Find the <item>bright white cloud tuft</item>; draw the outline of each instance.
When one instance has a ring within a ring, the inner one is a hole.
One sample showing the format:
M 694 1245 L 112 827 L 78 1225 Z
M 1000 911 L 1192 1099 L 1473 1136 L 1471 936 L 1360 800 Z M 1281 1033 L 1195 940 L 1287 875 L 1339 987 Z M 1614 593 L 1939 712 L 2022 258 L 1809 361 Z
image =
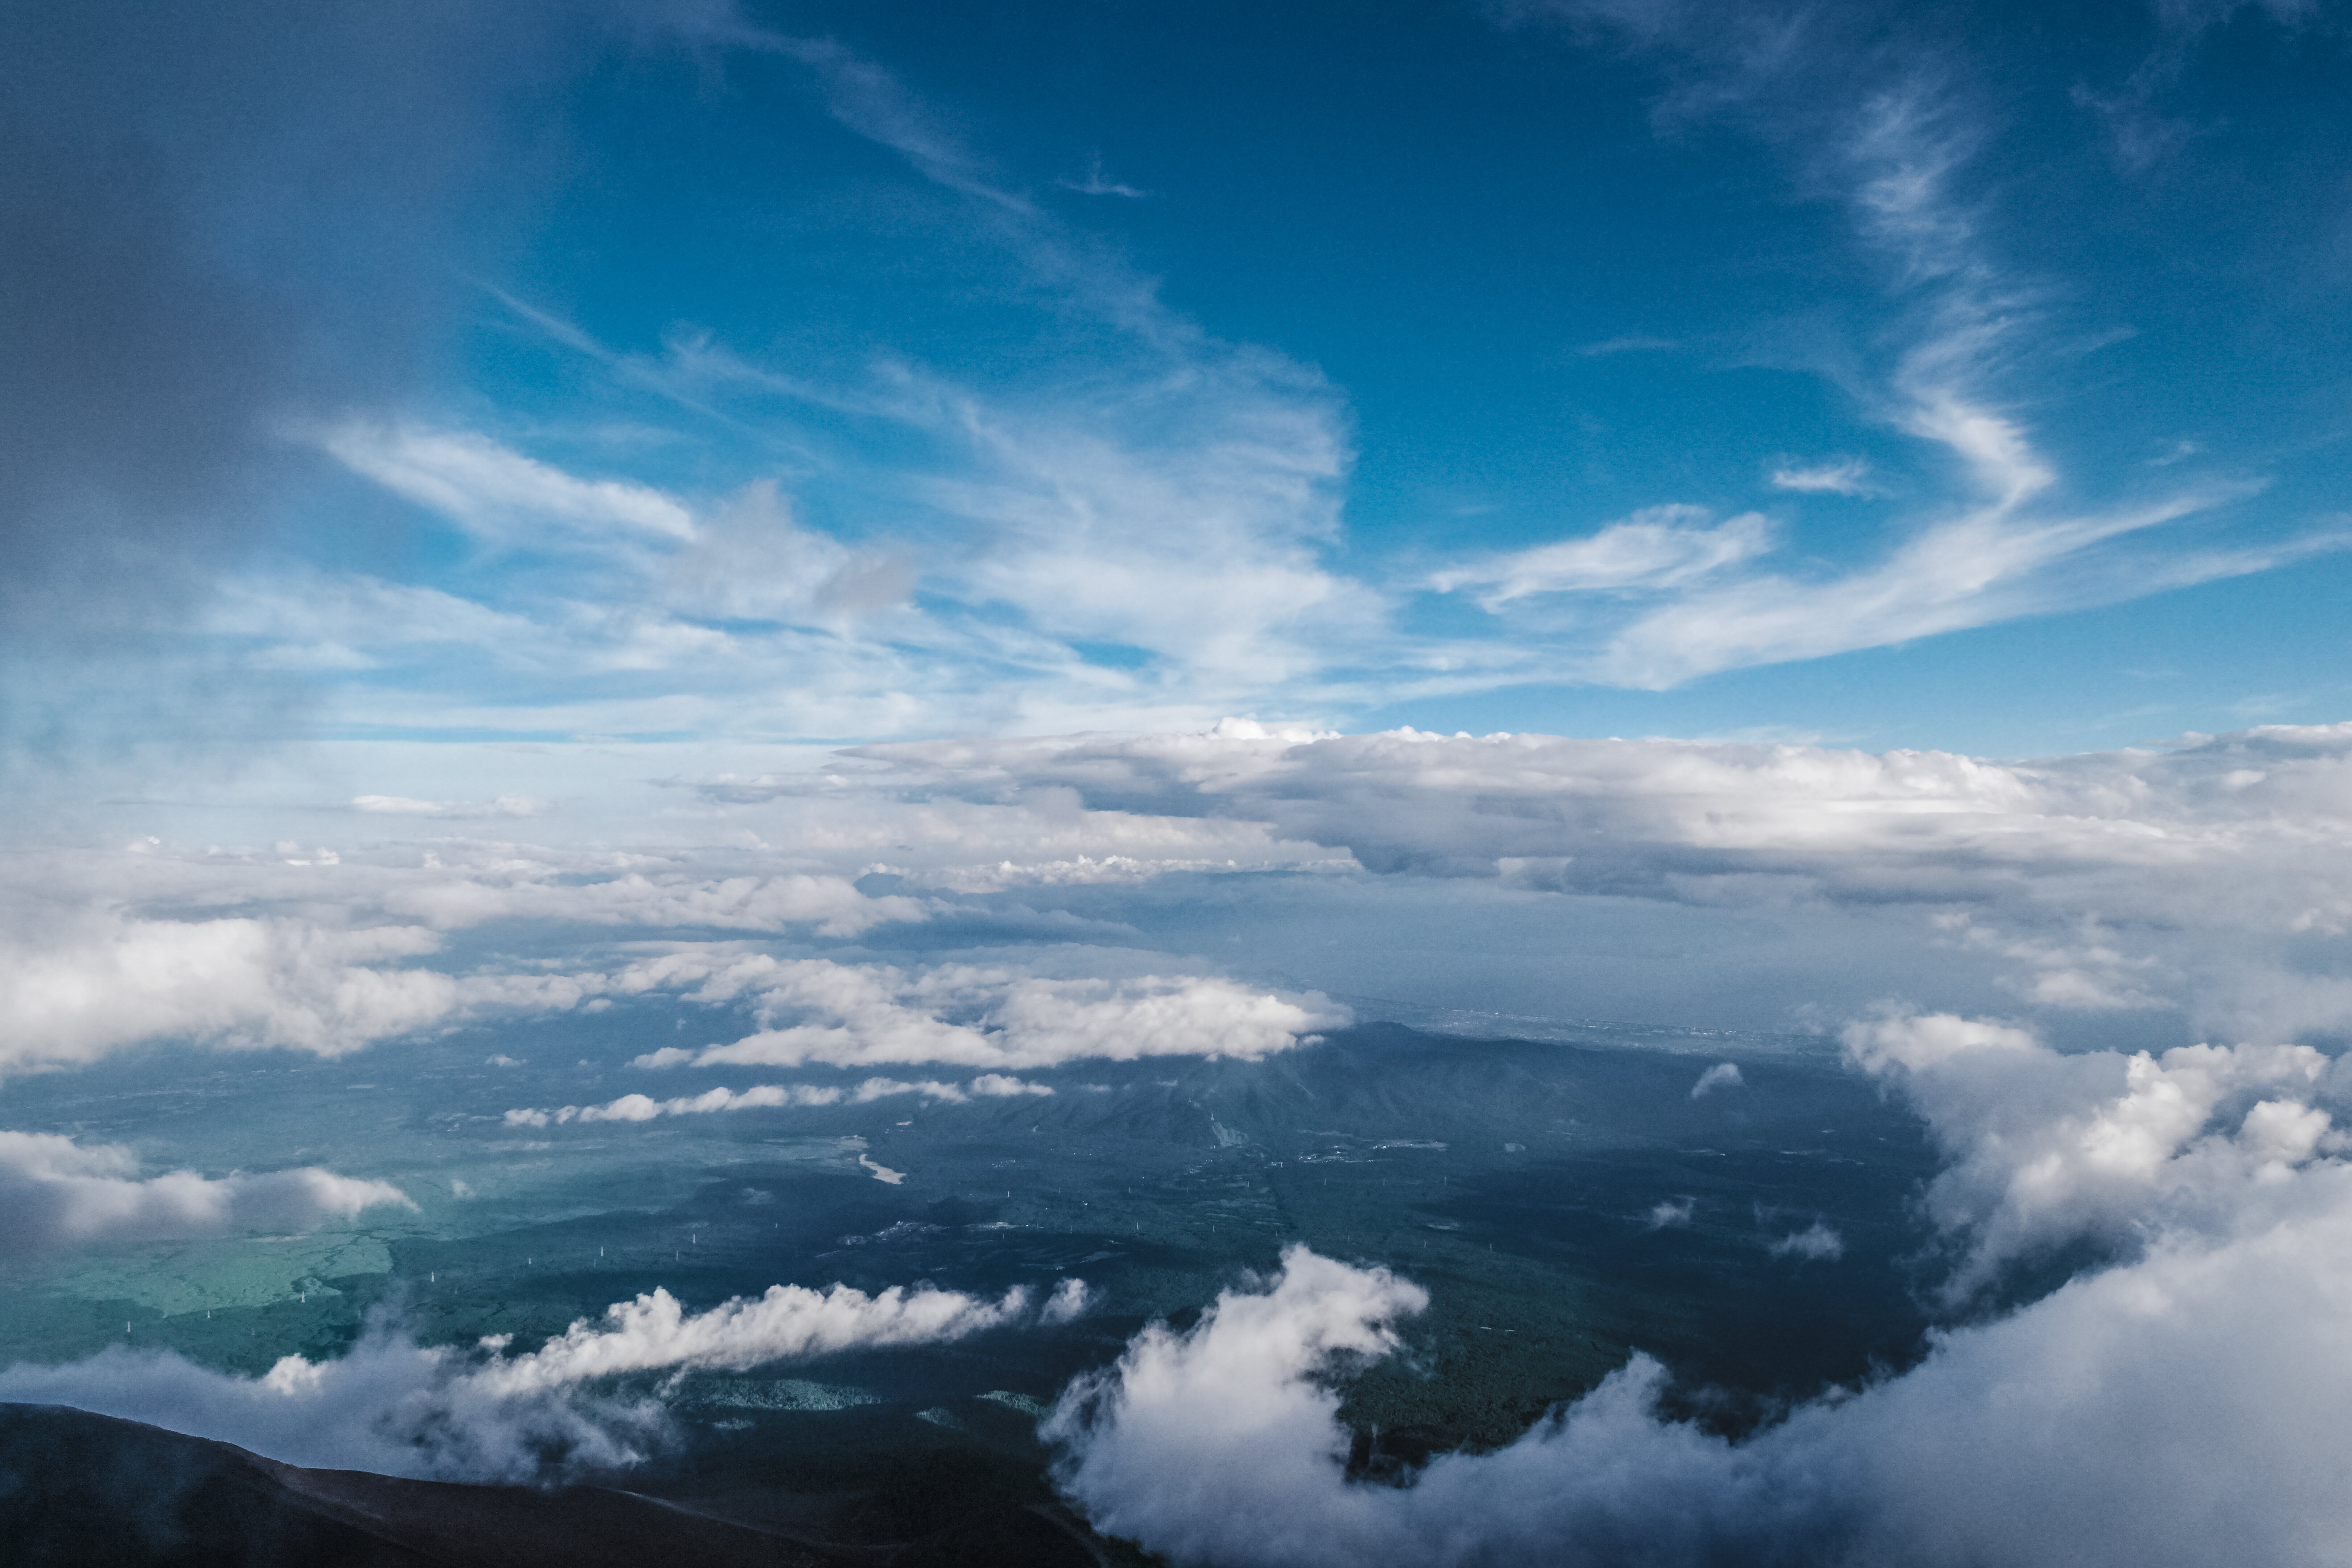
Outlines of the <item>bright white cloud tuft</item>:
M 1661 1200 L 1651 1208 L 1644 1219 L 1646 1228 L 1655 1230 L 1685 1226 L 1691 1223 L 1696 1206 L 1696 1200 L 1687 1196 L 1677 1199 Z
M 1040 1431 L 1046 1439 L 1073 1449 L 1059 1479 L 1097 1528 L 1180 1561 L 1311 1564 L 1331 1561 L 1361 1540 L 1333 1539 L 1328 1502 L 1347 1510 L 1353 1499 L 1339 1474 L 1348 1441 L 1336 1418 L 1340 1395 L 1316 1379 L 1335 1364 L 1389 1354 L 1399 1345 L 1391 1322 L 1426 1308 L 1427 1292 L 1381 1268 L 1354 1269 L 1295 1244 L 1284 1251 L 1281 1272 L 1263 1291 L 1223 1291 L 1193 1329 L 1181 1334 L 1156 1321 L 1136 1335 L 1114 1367 L 1076 1380 Z M 1255 1537 L 1234 1556 L 1244 1532 Z
M 661 1117 L 763 1109 L 861 1104 L 905 1094 L 918 1094 L 941 1101 L 962 1102 L 972 1097 L 999 1098 L 1054 1095 L 1053 1088 L 1003 1074 L 982 1074 L 962 1086 L 937 1080 L 903 1081 L 877 1076 L 866 1079 L 851 1089 L 814 1085 L 762 1085 L 738 1091 L 719 1087 L 697 1095 L 658 1100 L 637 1092 L 623 1096 L 603 1105 L 566 1106 L 552 1110 L 520 1108 L 508 1110 L 502 1118 L 506 1125 L 541 1127 L 577 1122 L 644 1121 Z M 672 1048 L 639 1058 L 640 1065 L 668 1066 L 693 1059 L 694 1054 Z
M 1024 1080 L 1010 1075 L 991 1073 L 976 1077 L 968 1087 L 972 1094 L 985 1097 L 1006 1098 L 1028 1096 L 1050 1096 L 1055 1092 L 1050 1086 Z

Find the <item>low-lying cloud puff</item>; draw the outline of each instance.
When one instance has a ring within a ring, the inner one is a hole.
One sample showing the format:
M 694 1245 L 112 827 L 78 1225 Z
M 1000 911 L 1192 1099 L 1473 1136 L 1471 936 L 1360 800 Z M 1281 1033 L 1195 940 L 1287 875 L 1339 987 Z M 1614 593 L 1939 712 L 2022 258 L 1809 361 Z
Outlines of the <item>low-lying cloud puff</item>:
M 1066 1321 L 1084 1308 L 1084 1285 L 1066 1279 L 1036 1314 L 1020 1288 L 993 1301 L 929 1286 L 894 1287 L 871 1296 L 843 1284 L 822 1290 L 782 1285 L 693 1314 L 662 1289 L 609 1307 L 600 1321 L 579 1320 L 535 1351 L 509 1355 L 507 1336 L 488 1338 L 473 1350 L 418 1344 L 387 1318 L 378 1318 L 345 1356 L 318 1363 L 289 1354 L 258 1379 L 213 1372 L 170 1352 L 110 1349 L 80 1363 L 49 1367 L 18 1364 L 0 1373 L 0 1400 L 60 1403 L 236 1444 L 288 1463 L 467 1480 L 532 1480 L 636 1464 L 666 1430 L 665 1394 L 627 1395 L 600 1385 L 631 1374 L 730 1371 L 851 1351 L 943 1343 L 1034 1321 Z
M 1061 1280 L 1040 1311 L 1041 1321 L 1056 1324 L 1073 1321 L 1084 1314 L 1091 1304 L 1091 1293 L 1083 1280 L 1073 1278 Z
M 1292 996 L 1255 990 L 1219 977 L 1146 975 L 1124 979 L 1043 977 L 1000 966 L 945 965 L 916 973 L 889 967 L 754 955 L 708 967 L 696 997 L 708 1001 L 751 999 L 765 1029 L 733 1043 L 698 1048 L 667 1047 L 635 1059 L 638 1067 L 740 1065 L 794 1067 L 813 1062 L 848 1067 L 910 1063 L 950 1064 L 1004 1071 L 1087 1058 L 1130 1059 L 1181 1055 L 1257 1058 L 1352 1021 L 1350 1012 L 1316 992 Z M 659 984 L 683 985 L 698 973 L 692 961 L 677 960 L 661 970 Z
M 1700 1076 L 1690 1091 L 1690 1098 L 1694 1100 L 1704 1098 L 1718 1089 L 1742 1087 L 1743 1077 L 1738 1067 L 1732 1063 L 1717 1063 L 1707 1068 Z
M 1281 1274 L 1262 1291 L 1225 1291 L 1194 1328 L 1181 1334 L 1158 1322 L 1139 1332 L 1115 1367 L 1076 1380 L 1040 1430 L 1068 1451 L 1058 1479 L 1100 1531 L 1133 1539 L 1175 1560 L 1305 1564 L 1340 1560 L 1348 1542 L 1329 1536 L 1331 1510 L 1360 1511 L 1339 1468 L 1348 1440 L 1336 1417 L 1340 1397 L 1321 1380 L 1328 1371 L 1389 1354 L 1399 1346 L 1392 1322 L 1426 1308 L 1427 1292 L 1383 1268 L 1356 1269 L 1295 1245 L 1285 1251 Z
M 974 1079 L 968 1087 L 972 1094 L 993 1098 L 1012 1098 L 1026 1096 L 1050 1096 L 1055 1092 L 1050 1086 L 1028 1081 L 1006 1074 L 983 1074 Z
M 1843 1257 L 1844 1244 L 1842 1235 L 1824 1222 L 1817 1220 L 1804 1230 L 1789 1233 L 1769 1246 L 1769 1250 L 1773 1257 L 1809 1261 L 1836 1261 Z
M 315 1166 L 212 1179 L 184 1170 L 141 1179 L 136 1154 L 121 1145 L 83 1145 L 60 1135 L 0 1131 L 0 1264 L 79 1245 L 205 1237 L 252 1230 L 302 1231 L 378 1206 L 415 1207 L 401 1190 L 383 1181 L 347 1178 Z

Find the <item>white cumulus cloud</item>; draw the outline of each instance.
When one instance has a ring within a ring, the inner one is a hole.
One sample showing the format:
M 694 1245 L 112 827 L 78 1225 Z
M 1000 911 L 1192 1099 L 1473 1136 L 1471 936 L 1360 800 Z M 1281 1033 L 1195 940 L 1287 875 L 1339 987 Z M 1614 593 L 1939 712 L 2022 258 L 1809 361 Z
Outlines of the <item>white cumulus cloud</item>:
M 509 1109 L 502 1117 L 507 1125 L 541 1127 L 572 1122 L 643 1121 L 661 1117 L 757 1109 L 835 1104 L 846 1097 L 841 1089 L 824 1086 L 761 1085 L 740 1091 L 719 1087 L 697 1095 L 659 1100 L 634 1092 L 601 1105 L 568 1105 L 551 1110 L 530 1108 Z
M 1772 1256 L 1806 1261 L 1835 1261 L 1843 1257 L 1844 1244 L 1842 1235 L 1823 1222 L 1818 1220 L 1803 1230 L 1789 1233 L 1771 1244 L 1768 1249 Z
M 2308 1046 L 2199 1045 L 2163 1051 L 2057 1053 L 2016 1026 L 1952 1016 L 1887 1012 L 1847 1026 L 1843 1038 L 1850 1059 L 1895 1088 L 1926 1119 L 1948 1163 L 1927 1189 L 1927 1215 L 1961 1247 L 1960 1264 L 1944 1289 L 1954 1301 L 1995 1282 L 2007 1264 L 2045 1256 L 2076 1240 L 2128 1251 L 2153 1235 L 2259 1213 L 2288 1192 L 2297 1169 L 2347 1147 L 2327 1110 L 2313 1102 L 2326 1089 L 2331 1060 Z

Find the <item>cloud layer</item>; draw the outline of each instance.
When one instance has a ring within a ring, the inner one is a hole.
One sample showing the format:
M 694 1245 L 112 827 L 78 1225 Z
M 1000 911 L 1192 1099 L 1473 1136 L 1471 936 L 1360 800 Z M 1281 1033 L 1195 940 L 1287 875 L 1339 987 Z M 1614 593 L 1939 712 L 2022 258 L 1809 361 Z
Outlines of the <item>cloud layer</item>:
M 1493 879 L 1511 888 L 1633 897 L 1734 910 L 1809 903 L 1911 914 L 1921 944 L 1993 957 L 2021 1003 L 2060 1012 L 2180 1008 L 2201 1031 L 2273 1039 L 2352 1024 L 2352 991 L 2325 965 L 2290 962 L 2291 949 L 2352 931 L 2352 725 L 2266 727 L 2175 745 L 2015 763 L 1937 752 L 1860 752 L 1814 745 L 1395 732 L 1347 737 L 1237 732 L 916 743 L 859 749 L 913 783 L 981 800 L 1066 787 L 1096 810 L 1237 818 L 1265 824 L 1274 836 L 1338 848 L 1374 872 Z
M 1310 994 L 1220 975 L 1199 957 L 1115 954 L 1137 935 L 1120 910 L 1166 908 L 1166 879 L 1231 879 L 1218 898 L 1286 898 L 1285 875 L 1486 881 L 1504 899 L 1550 893 L 1649 901 L 1720 915 L 1811 910 L 1870 925 L 1873 942 L 1915 955 L 1903 973 L 1980 974 L 1968 994 L 1915 996 L 1927 1006 L 1997 1006 L 1996 986 L 2040 1022 L 2173 1012 L 2181 1035 L 2293 1040 L 2352 1027 L 2352 990 L 2325 954 L 2352 929 L 2352 726 L 2268 727 L 2160 748 L 2006 763 L 1938 752 L 1861 752 L 1816 745 L 1393 732 L 1348 736 L 1235 721 L 1191 734 L 956 741 L 855 748 L 791 773 L 703 779 L 689 789 L 709 837 L 756 837 L 755 847 L 623 849 L 446 838 L 195 854 L 143 842 L 110 856 L 42 851 L 0 911 L 0 1072 L 71 1064 L 151 1039 L 336 1052 L 478 1017 L 541 1015 L 660 995 L 753 1011 L 759 1030 L 657 1056 L 664 1064 L 880 1067 L 928 1062 L 1005 1073 L 1087 1055 L 1264 1054 L 1339 1021 L 1344 1010 Z M 946 948 L 933 962 L 814 957 L 811 948 L 889 934 L 897 949 Z M 523 965 L 457 956 L 473 931 L 540 951 Z M 992 940 L 1066 944 L 1032 955 L 959 959 L 978 921 Z M 545 952 L 542 933 L 660 946 Z M 1350 882 L 1353 918 L 1381 921 L 1379 886 Z

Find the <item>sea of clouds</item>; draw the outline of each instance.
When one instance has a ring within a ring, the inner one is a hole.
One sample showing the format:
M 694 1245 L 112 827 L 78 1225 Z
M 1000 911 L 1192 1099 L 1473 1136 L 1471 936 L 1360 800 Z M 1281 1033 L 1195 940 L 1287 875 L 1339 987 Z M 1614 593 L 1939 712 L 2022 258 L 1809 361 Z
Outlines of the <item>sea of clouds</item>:
M 2196 1036 L 2277 1040 L 2341 1031 L 2352 1017 L 2352 976 L 2339 952 L 2352 917 L 2352 726 L 2270 727 L 2154 748 L 2013 763 L 1934 752 L 1858 752 L 1811 745 L 1430 734 L 1318 735 L 1232 721 L 1202 734 L 911 743 L 842 752 L 793 774 L 682 781 L 704 815 L 663 828 L 702 846 L 568 844 L 554 822 L 538 842 L 467 838 L 434 821 L 351 811 L 343 843 L 223 849 L 145 840 L 109 851 L 27 850 L 0 902 L 0 1073 L 69 1065 L 155 1038 L 336 1053 L 472 1018 L 550 1014 L 655 992 L 755 1009 L 761 1031 L 660 1056 L 663 1065 L 950 1064 L 1003 1071 L 1093 1054 L 1259 1054 L 1335 1024 L 1343 1010 L 1301 988 L 1265 984 L 1197 954 L 1153 953 L 1119 913 L 1181 881 L 1198 902 L 1244 909 L 1270 889 L 1339 877 L 1377 929 L 1381 886 L 1454 884 L 1616 900 L 1622 909 L 1820 916 L 1910 947 L 1925 970 L 1963 961 L 1995 977 L 2021 1016 L 2168 1014 Z M 524 965 L 458 955 L 469 935 L 541 951 Z M 895 958 L 842 952 L 888 936 Z M 577 963 L 545 961 L 552 931 Z M 1904 973 L 1865 981 L 1902 994 Z

